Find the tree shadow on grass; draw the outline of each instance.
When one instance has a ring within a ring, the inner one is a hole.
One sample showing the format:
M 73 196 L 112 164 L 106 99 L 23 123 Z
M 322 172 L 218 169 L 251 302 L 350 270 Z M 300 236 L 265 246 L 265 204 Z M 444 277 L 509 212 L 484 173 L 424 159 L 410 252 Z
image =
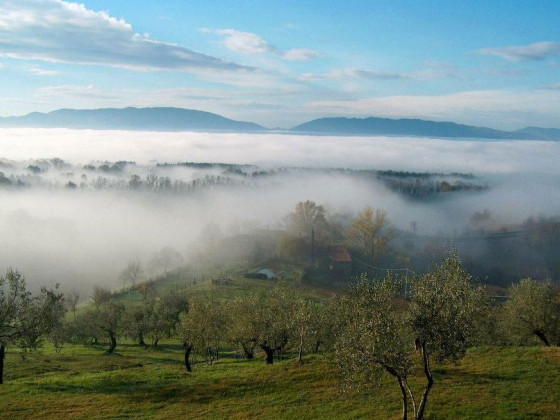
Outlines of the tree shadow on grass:
M 241 401 L 248 395 L 281 395 L 282 387 L 286 384 L 273 379 L 274 374 L 251 378 L 241 377 L 232 372 L 219 380 L 205 375 L 189 374 L 175 370 L 154 371 L 144 366 L 114 366 L 110 365 L 97 377 L 67 377 L 53 382 L 39 383 L 35 386 L 43 393 L 63 393 L 67 395 L 85 395 L 92 394 L 115 395 L 125 398 L 136 404 L 153 404 L 178 402 L 182 403 L 207 404 L 225 398 Z M 110 371 L 122 371 L 123 375 L 115 375 Z
M 481 385 L 494 384 L 504 382 L 512 383 L 520 379 L 518 375 L 512 374 L 493 372 L 483 372 L 479 373 L 460 370 L 438 370 L 436 371 L 435 379 L 444 378 L 458 384 L 470 385 L 471 384 L 477 384 Z

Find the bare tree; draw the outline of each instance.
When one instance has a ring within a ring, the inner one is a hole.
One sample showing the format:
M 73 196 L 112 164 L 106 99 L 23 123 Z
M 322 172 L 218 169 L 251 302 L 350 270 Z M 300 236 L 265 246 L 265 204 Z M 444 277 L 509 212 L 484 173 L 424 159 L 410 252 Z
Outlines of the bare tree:
M 146 175 L 146 182 L 149 190 L 155 190 L 157 187 L 158 176 L 153 172 L 151 172 Z
M 123 291 L 126 290 L 126 285 L 127 283 L 133 286 L 142 278 L 144 273 L 141 262 L 137 259 L 130 259 L 125 268 L 121 271 L 120 277 L 123 282 Z
M 73 313 L 74 319 L 76 318 L 76 312 L 77 306 L 80 296 L 78 292 L 74 291 L 72 291 L 66 298 L 66 302 L 69 308 Z

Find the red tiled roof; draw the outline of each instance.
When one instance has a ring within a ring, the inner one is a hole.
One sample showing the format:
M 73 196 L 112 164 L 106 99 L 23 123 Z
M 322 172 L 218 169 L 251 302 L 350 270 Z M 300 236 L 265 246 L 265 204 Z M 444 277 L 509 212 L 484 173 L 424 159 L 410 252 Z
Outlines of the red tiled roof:
M 332 246 L 329 251 L 329 259 L 334 262 L 352 262 L 352 259 L 350 255 L 347 250 L 345 245 L 339 245 L 335 246 Z

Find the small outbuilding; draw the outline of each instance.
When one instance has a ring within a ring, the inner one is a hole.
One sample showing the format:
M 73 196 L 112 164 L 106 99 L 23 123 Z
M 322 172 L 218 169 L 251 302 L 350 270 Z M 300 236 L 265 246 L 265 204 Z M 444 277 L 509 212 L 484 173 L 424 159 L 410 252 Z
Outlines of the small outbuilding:
M 346 278 L 350 278 L 352 271 L 352 259 L 345 245 L 335 245 L 328 248 L 329 270 L 335 275 L 340 276 Z

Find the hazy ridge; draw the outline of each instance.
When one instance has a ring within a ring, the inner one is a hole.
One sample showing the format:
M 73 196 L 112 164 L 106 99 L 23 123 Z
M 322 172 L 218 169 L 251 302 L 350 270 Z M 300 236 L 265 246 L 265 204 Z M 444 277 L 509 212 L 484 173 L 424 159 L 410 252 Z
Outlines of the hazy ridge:
M 207 131 L 230 132 L 265 132 L 270 130 L 258 124 L 230 119 L 217 114 L 197 110 L 168 107 L 136 108 L 77 109 L 62 109 L 46 113 L 35 112 L 19 117 L 0 117 L 0 127 L 56 128 L 147 131 Z M 384 135 L 482 139 L 517 140 L 560 140 L 560 129 L 552 128 L 527 127 L 514 131 L 506 131 L 454 123 L 417 119 L 396 119 L 372 117 L 362 118 L 331 117 L 316 119 L 280 132 L 325 135 L 375 136 Z
M 119 109 L 115 108 L 94 109 L 90 110 L 64 109 L 53 111 L 49 113 L 41 113 L 35 112 L 19 117 L 0 118 L 0 126 L 8 127 L 95 129 L 110 129 L 152 131 L 202 131 L 247 132 L 262 131 L 266 129 L 254 123 L 232 120 L 216 114 L 195 110 L 169 107 L 141 108 L 128 107 Z

